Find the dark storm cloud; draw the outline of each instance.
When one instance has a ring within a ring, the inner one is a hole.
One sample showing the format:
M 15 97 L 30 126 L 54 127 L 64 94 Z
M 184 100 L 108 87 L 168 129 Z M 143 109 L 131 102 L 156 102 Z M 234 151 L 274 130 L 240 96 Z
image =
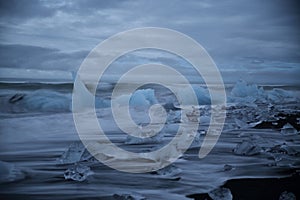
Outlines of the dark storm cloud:
M 0 17 L 4 20 L 8 20 L 17 23 L 19 19 L 22 21 L 27 19 L 39 17 L 43 18 L 44 17 L 50 17 L 56 14 L 58 11 L 63 12 L 84 15 L 90 15 L 100 9 L 110 8 L 117 7 L 121 7 L 125 1 L 115 0 L 106 1 L 92 0 L 68 0 L 64 1 L 56 0 L 49 1 L 39 0 L 0 0 Z
M 53 49 L 35 46 L 19 45 L 0 45 L 0 53 L 1 67 L 12 68 L 47 69 L 57 70 L 62 69 L 63 65 L 65 70 L 75 71 L 79 66 L 88 53 L 87 51 L 79 51 L 70 53 L 66 53 L 62 52 L 57 49 Z
M 251 1 L 243 0 L 238 1 L 234 0 L 214 1 L 203 0 L 185 1 L 149 1 L 145 0 L 137 1 L 119 1 L 115 0 L 109 1 L 88 0 L 84 1 L 59 0 L 47 1 L 30 0 L 6 1 L 0 0 L 0 44 L 18 44 L 11 48 L 0 46 L 9 51 L 11 55 L 18 55 L 23 62 L 19 62 L 7 59 L 14 57 L 6 54 L 0 64 L 7 67 L 20 65 L 28 67 L 57 68 L 68 69 L 78 67 L 80 58 L 73 52 L 88 52 L 100 42 L 112 35 L 132 28 L 150 26 L 166 27 L 180 31 L 192 37 L 206 48 L 219 65 L 228 62 L 235 64 L 234 60 L 252 59 L 257 60 L 278 60 L 286 62 L 300 62 L 300 45 L 299 38 L 300 32 L 298 24 L 299 20 L 299 5 L 296 0 L 255 0 Z M 27 61 L 26 54 L 18 53 L 21 51 L 33 51 L 31 61 Z M 30 48 L 34 45 L 38 48 Z
M 45 5 L 46 4 L 39 0 L 29 0 L 31 1 L 25 0 L 0 0 L 0 17 L 4 20 L 8 20 L 14 22 L 18 20 L 23 20 L 31 18 L 40 17 L 48 17 L 53 16 L 56 12 L 54 8 L 50 8 Z
M 65 2 L 59 9 L 64 12 L 73 13 L 79 14 L 84 16 L 86 15 L 90 15 L 97 11 L 102 9 L 117 8 L 122 8 L 123 4 L 127 2 L 126 1 L 116 0 L 103 1 L 99 0 L 68 0 L 70 1 L 65 1 Z

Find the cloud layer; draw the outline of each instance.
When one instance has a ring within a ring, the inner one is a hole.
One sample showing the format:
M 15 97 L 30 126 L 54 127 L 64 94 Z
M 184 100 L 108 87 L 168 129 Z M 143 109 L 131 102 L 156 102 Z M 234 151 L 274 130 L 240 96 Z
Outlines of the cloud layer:
M 149 1 L 145 0 L 137 1 L 119 1 L 115 0 L 107 1 L 88 0 L 84 1 L 70 1 L 18 0 L 8 1 L 0 0 L 0 60 L 1 67 L 76 70 L 89 51 L 106 38 L 121 31 L 139 27 L 152 26 L 170 28 L 185 33 L 203 45 L 224 71 L 227 67 L 240 69 L 243 63 L 250 63 L 248 68 L 259 66 L 263 67 L 267 64 L 260 65 L 261 62 L 300 63 L 300 30 L 298 24 L 300 17 L 296 0 L 270 0 L 262 1 L 258 0 L 250 1 L 243 0 L 239 1 L 232 0 L 218 1 L 198 0 L 184 1 Z M 281 67 L 289 66 L 286 70 L 290 69 L 290 65 L 281 64 Z

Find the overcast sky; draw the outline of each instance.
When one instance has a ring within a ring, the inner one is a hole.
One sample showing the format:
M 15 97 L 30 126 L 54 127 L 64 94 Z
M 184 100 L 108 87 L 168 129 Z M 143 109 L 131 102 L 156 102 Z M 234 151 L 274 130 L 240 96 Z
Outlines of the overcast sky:
M 206 49 L 222 70 L 230 68 L 237 69 L 244 67 L 255 70 L 262 67 L 275 68 L 299 72 L 300 54 L 300 29 L 298 25 L 299 21 L 299 5 L 294 0 L 234 0 L 212 1 L 208 0 L 164 1 L 151 1 L 147 0 L 135 1 L 117 1 L 113 0 L 107 1 L 90 0 L 86 1 L 70 1 L 54 0 L 50 1 L 28 0 L 0 0 L 0 67 L 76 70 L 88 52 L 100 42 L 113 34 L 133 28 L 150 26 L 170 28 L 181 32 L 193 38 Z

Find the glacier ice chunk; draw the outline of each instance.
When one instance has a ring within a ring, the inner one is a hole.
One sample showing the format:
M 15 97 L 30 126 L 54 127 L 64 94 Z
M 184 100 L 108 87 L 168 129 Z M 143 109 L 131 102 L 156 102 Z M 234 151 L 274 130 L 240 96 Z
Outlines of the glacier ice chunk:
M 246 82 L 241 80 L 236 83 L 231 92 L 231 96 L 229 97 L 229 101 L 232 102 L 236 102 L 243 103 L 252 104 L 259 99 L 265 99 L 265 94 L 263 88 L 259 88 L 257 85 L 253 84 L 249 84 Z
M 209 197 L 213 199 L 214 200 L 232 200 L 233 198 L 232 194 L 231 193 L 230 189 L 226 188 L 220 188 L 213 190 L 208 193 Z
M 132 95 L 129 102 L 129 105 L 133 107 L 149 107 L 149 106 L 157 103 L 158 102 L 155 96 L 154 90 L 152 89 L 139 89 L 141 90 L 136 90 Z
M 145 199 L 147 198 L 142 195 L 138 193 L 135 193 L 131 192 L 133 193 L 123 194 L 114 194 L 113 197 L 114 199 L 119 200 L 147 200 Z
M 136 137 L 129 135 L 126 137 L 125 144 L 133 145 L 142 144 L 156 144 L 161 143 L 163 138 L 163 134 L 161 133 L 160 133 L 152 137 L 141 138 L 137 137 Z
M 145 110 L 149 109 L 151 105 L 157 104 L 158 102 L 155 96 L 154 90 L 152 89 L 138 89 L 140 90 L 136 90 L 133 94 L 126 94 L 119 96 L 114 100 L 118 106 L 126 106 L 129 102 L 129 106 L 131 109 L 140 110 Z
M 17 104 L 21 107 L 26 111 L 32 111 L 51 112 L 55 112 L 70 111 L 71 109 L 71 99 L 70 95 L 68 95 L 57 92 L 41 89 L 42 90 L 37 90 L 29 94 L 24 95 L 21 100 L 20 98 L 15 104 Z
M 291 91 L 287 91 L 283 89 L 278 88 L 274 88 L 269 92 L 267 94 L 267 99 L 272 102 L 274 103 L 291 102 L 296 102 L 297 100 L 297 99 Z
M 198 109 L 194 108 L 193 109 L 191 112 L 186 113 L 186 116 L 189 122 L 199 122 L 200 118 L 200 111 Z
M 262 149 L 261 148 L 261 147 L 256 144 L 252 143 L 254 142 L 247 141 L 243 141 L 243 142 L 237 145 L 233 151 L 235 154 L 240 155 L 250 156 L 255 155 L 260 153 Z
M 93 174 L 93 173 L 90 168 L 90 167 L 79 164 L 75 164 L 67 169 L 64 173 L 64 178 L 67 180 L 72 180 L 81 182 L 87 179 L 87 177 Z
M 236 118 L 235 117 L 235 122 L 238 127 L 241 128 L 248 128 L 249 126 L 247 123 L 242 120 L 240 120 Z
M 283 135 L 287 135 L 285 136 L 289 135 L 293 135 L 297 134 L 297 130 L 289 123 L 285 124 L 282 128 L 280 133 Z
M 275 145 L 275 146 L 268 149 L 265 151 L 275 154 L 285 154 L 293 156 L 297 155 L 298 153 L 295 149 L 290 146 L 287 145 L 287 144 L 284 144 L 280 145 Z
M 201 87 L 197 85 L 192 85 L 192 87 L 196 96 L 198 101 L 198 105 L 210 105 L 211 103 L 210 95 L 209 94 L 208 90 Z M 187 104 L 194 105 L 195 102 L 192 101 L 191 94 L 187 91 L 190 91 L 186 88 L 180 88 L 178 91 L 178 92 L 183 99 L 184 97 L 183 102 L 185 102 Z
M 156 175 L 157 175 L 162 178 L 170 179 L 175 180 L 173 179 L 178 180 L 180 179 L 180 175 L 182 172 L 182 170 L 174 165 L 170 165 L 162 169 L 161 169 L 150 173 Z
M 89 153 L 85 148 L 85 146 L 81 143 L 83 142 L 74 142 L 69 146 L 58 160 L 60 164 L 72 164 L 81 161 L 88 160 L 93 157 Z
M 283 102 L 288 103 L 295 102 L 299 101 L 299 99 L 293 92 L 278 88 L 275 88 L 270 91 L 266 91 L 261 87 L 256 86 L 258 85 L 253 84 L 249 84 L 246 82 L 242 80 L 241 80 L 236 83 L 231 92 L 231 94 L 228 98 L 229 102 L 249 104 L 261 103 L 265 103 L 270 102 L 268 103 L 282 104 Z
M 231 92 L 231 96 L 236 97 L 253 97 L 262 96 L 260 95 L 264 94 L 264 90 L 262 88 L 258 88 L 258 86 L 254 84 L 249 84 L 246 82 L 241 80 L 239 81 L 238 81 L 234 87 Z
M 199 105 L 210 105 L 211 103 L 210 96 L 208 90 L 205 89 L 197 85 L 192 85 L 192 87 L 194 90 L 195 94 L 196 94 Z

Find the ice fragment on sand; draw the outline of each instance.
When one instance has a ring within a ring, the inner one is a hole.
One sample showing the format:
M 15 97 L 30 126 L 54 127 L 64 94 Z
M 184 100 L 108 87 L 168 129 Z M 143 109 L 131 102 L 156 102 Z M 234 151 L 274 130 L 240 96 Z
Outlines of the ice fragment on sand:
M 119 200 L 146 200 L 146 198 L 140 194 L 136 193 L 131 193 L 129 194 L 115 194 L 113 195 L 114 199 Z
M 225 164 L 224 167 L 224 171 L 229 171 L 235 168 L 231 165 L 227 164 Z
M 180 178 L 180 176 L 179 176 L 182 171 L 182 170 L 174 165 L 170 165 L 162 169 L 152 172 L 150 173 L 156 175 L 157 175 L 163 178 L 170 179 L 174 179 L 179 180 Z
M 213 199 L 214 200 L 232 200 L 233 198 L 232 194 L 231 193 L 230 189 L 226 188 L 220 188 L 216 189 L 208 193 L 209 197 Z
M 79 164 L 76 164 L 70 167 L 65 171 L 64 176 L 66 180 L 72 180 L 81 182 L 82 181 L 86 180 L 88 176 L 92 175 L 93 173 L 90 168 L 90 167 Z
M 12 182 L 24 179 L 25 177 L 25 173 L 20 169 L 13 164 L 11 163 L 0 161 L 0 183 L 5 183 Z
M 143 133 L 143 135 L 153 135 L 155 136 L 151 137 L 146 137 L 144 138 L 136 137 L 129 135 L 127 137 L 125 141 L 125 144 L 156 144 L 162 142 L 163 136 L 164 136 L 163 133 L 159 133 L 155 135 L 154 134 L 154 131 L 156 130 L 146 130 L 148 129 L 143 130 L 142 126 L 141 128 L 136 131 L 144 132 Z
M 281 134 L 284 135 L 293 135 L 297 134 L 297 130 L 290 124 L 288 123 L 284 125 L 281 130 Z
M 241 128 L 247 128 L 249 125 L 245 122 L 241 120 L 235 118 L 235 122 L 238 127 Z
M 257 145 L 249 141 L 243 141 L 243 142 L 237 145 L 233 151 L 235 154 L 239 155 L 243 155 L 250 156 L 258 154 L 261 152 L 261 147 L 260 147 Z
M 200 111 L 198 109 L 194 108 L 192 109 L 194 110 L 188 113 L 186 113 L 186 116 L 189 122 L 199 122 L 200 117 L 199 119 Z
M 138 144 L 157 144 L 161 142 L 162 142 L 162 137 L 161 135 L 157 135 L 153 137 L 145 138 L 141 138 L 128 135 L 125 141 L 125 144 L 135 145 Z
M 68 148 L 62 155 L 59 159 L 59 162 L 62 164 L 72 164 L 81 161 L 87 160 L 91 158 L 92 157 L 81 142 L 73 142 Z
M 293 148 L 285 144 L 281 144 L 283 145 L 277 145 L 271 148 L 266 150 L 267 152 L 274 153 L 285 154 L 293 156 L 297 154 L 298 152 Z
M 282 192 L 279 198 L 279 200 L 296 200 L 296 196 L 291 192 L 283 191 L 285 192 Z
M 81 142 L 73 142 L 69 147 L 63 154 L 60 159 L 59 158 L 60 163 L 64 164 L 68 164 L 75 163 L 79 161 L 80 161 L 81 157 L 83 154 L 85 150 L 85 148 Z

